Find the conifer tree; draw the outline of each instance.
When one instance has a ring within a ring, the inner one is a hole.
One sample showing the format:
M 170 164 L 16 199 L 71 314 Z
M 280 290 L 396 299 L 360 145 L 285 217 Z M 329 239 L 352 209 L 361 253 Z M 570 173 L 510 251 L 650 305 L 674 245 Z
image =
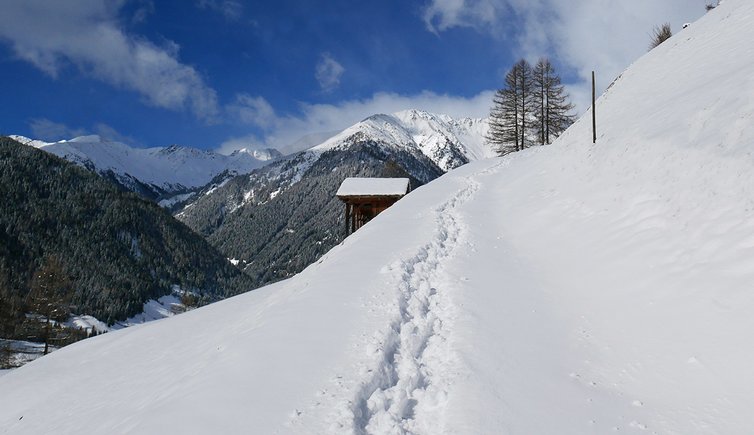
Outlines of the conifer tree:
M 570 102 L 560 78 L 556 73 L 548 58 L 540 58 L 533 70 L 533 109 L 534 129 L 537 141 L 541 145 L 548 144 L 574 122 L 574 117 L 571 113 L 574 107 Z

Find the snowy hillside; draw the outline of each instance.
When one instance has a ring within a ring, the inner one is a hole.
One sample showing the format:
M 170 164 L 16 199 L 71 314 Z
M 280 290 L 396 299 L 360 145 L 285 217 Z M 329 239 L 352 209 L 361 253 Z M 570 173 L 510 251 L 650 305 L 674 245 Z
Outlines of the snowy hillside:
M 173 318 L 100 336 L 65 348 L 0 377 L 0 433 L 24 434 L 139 433 L 252 433 L 583 434 L 588 433 L 747 434 L 754 425 L 754 372 L 751 333 L 754 329 L 754 141 L 754 4 L 747 0 L 728 0 L 633 64 L 597 103 L 599 128 L 597 144 L 591 144 L 590 113 L 550 146 L 468 164 L 414 191 L 295 277 Z
M 46 151 L 101 173 L 112 171 L 118 180 L 128 188 L 135 183 L 142 183 L 149 186 L 154 186 L 158 191 L 173 192 L 204 186 L 217 176 L 225 171 L 241 174 L 250 172 L 280 156 L 276 150 L 239 150 L 228 156 L 208 151 L 174 145 L 167 147 L 159 147 L 144 149 L 130 147 L 122 143 L 104 140 L 97 135 L 79 137 L 66 141 L 48 143 L 19 136 L 11 136 L 20 142 Z

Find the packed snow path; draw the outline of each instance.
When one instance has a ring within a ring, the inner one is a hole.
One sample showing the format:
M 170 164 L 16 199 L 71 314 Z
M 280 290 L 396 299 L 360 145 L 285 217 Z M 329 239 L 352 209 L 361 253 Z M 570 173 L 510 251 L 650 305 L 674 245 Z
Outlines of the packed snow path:
M 368 376 L 354 403 L 354 425 L 358 433 L 409 433 L 416 430 L 428 433 L 439 433 L 442 428 L 444 406 L 449 385 L 454 374 L 451 370 L 455 357 L 449 342 L 448 329 L 454 314 L 454 307 L 448 290 L 438 283 L 442 264 L 452 253 L 459 241 L 462 229 L 458 221 L 457 208 L 471 197 L 479 186 L 470 179 L 470 185 L 462 189 L 447 202 L 435 210 L 435 233 L 431 241 L 420 248 L 416 254 L 389 267 L 388 270 L 396 275 L 400 291 L 396 305 L 398 313 L 385 334 L 375 342 L 379 355 L 376 367 L 367 370 Z

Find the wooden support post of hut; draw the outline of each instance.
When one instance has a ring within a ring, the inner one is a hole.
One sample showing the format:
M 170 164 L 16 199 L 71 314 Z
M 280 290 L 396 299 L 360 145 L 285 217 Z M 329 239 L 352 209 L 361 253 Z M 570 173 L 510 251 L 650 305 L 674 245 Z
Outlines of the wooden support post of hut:
M 345 203 L 345 232 L 346 236 L 352 233 L 407 194 L 409 189 L 409 178 L 361 178 L 349 177 L 344 180 L 336 194 L 339 199 Z

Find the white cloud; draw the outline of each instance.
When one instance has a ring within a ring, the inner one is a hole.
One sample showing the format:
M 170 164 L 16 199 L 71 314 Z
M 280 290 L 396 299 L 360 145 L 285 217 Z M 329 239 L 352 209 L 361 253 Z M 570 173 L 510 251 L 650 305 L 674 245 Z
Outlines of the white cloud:
M 591 70 L 596 70 L 599 91 L 603 90 L 631 63 L 647 51 L 652 29 L 659 24 L 670 22 L 674 31 L 679 32 L 684 22 L 692 22 L 704 14 L 704 1 L 691 2 L 687 0 L 587 0 L 573 1 L 551 0 L 431 0 L 424 10 L 423 17 L 428 30 L 437 33 L 456 27 L 471 27 L 501 39 L 512 32 L 503 33 L 499 29 L 512 28 L 516 30 L 514 54 L 532 60 L 542 56 L 549 56 L 559 64 L 574 71 L 579 79 L 569 84 L 569 89 L 574 96 L 580 112 L 589 105 L 586 96 L 590 91 Z
M 149 16 L 155 12 L 155 8 L 154 4 L 152 0 L 139 0 L 139 5 L 133 14 L 131 21 L 136 24 L 141 24 L 146 22 Z
M 98 135 L 102 138 L 106 140 L 124 143 L 129 145 L 142 146 L 140 142 L 131 136 L 125 135 L 119 132 L 112 127 L 106 124 L 102 123 L 98 123 L 93 126 L 93 133 Z
M 54 78 L 67 66 L 73 65 L 85 74 L 112 85 L 134 91 L 142 95 L 148 104 L 174 110 L 189 109 L 198 117 L 207 120 L 213 120 L 218 112 L 216 92 L 206 85 L 200 75 L 191 67 L 180 62 L 177 57 L 178 47 L 174 42 L 160 47 L 140 37 L 129 35 L 118 25 L 118 14 L 124 0 L 107 1 L 83 0 L 72 2 L 52 2 L 44 0 L 26 0 L 22 1 L 3 1 L 0 17 L 0 39 L 9 43 L 17 57 L 31 63 Z
M 240 94 L 236 96 L 236 101 L 228 106 L 227 110 L 239 120 L 243 123 L 257 126 L 265 130 L 274 127 L 277 117 L 273 108 L 267 100 L 260 96 L 254 97 L 247 94 Z
M 484 30 L 495 31 L 494 26 L 502 17 L 503 2 L 492 0 L 432 0 L 423 10 L 423 19 L 428 30 L 436 34 L 454 27 L 469 27 Z
M 240 2 L 233 0 L 197 0 L 196 5 L 201 9 L 205 9 L 212 10 L 221 14 L 229 21 L 234 21 L 240 19 L 243 15 L 243 6 Z
M 482 92 L 475 96 L 468 98 L 438 94 L 427 91 L 414 95 L 408 96 L 391 93 L 377 93 L 368 99 L 344 101 L 336 104 L 301 104 L 299 116 L 276 116 L 266 119 L 265 137 L 261 139 L 251 136 L 230 139 L 221 145 L 220 150 L 226 153 L 242 147 L 253 148 L 265 147 L 282 148 L 309 134 L 316 133 L 340 131 L 372 115 L 381 113 L 388 114 L 408 109 L 418 109 L 451 116 L 456 118 L 469 117 L 484 117 L 488 116 L 494 90 Z M 259 106 L 270 106 L 262 97 L 248 98 L 253 101 L 265 101 Z
M 52 142 L 66 139 L 70 139 L 78 136 L 82 136 L 89 133 L 84 129 L 76 128 L 71 128 L 66 125 L 61 123 L 57 123 L 45 118 L 39 118 L 37 119 L 33 119 L 29 124 L 32 134 L 32 139 L 38 139 L 48 142 Z
M 523 53 L 530 56 L 545 54 L 550 51 L 554 51 L 558 59 L 576 70 L 583 80 L 590 78 L 591 70 L 596 70 L 602 79 L 603 89 L 631 63 L 647 51 L 651 33 L 654 27 L 665 22 L 670 22 L 675 32 L 679 32 L 684 22 L 693 21 L 705 13 L 703 2 L 690 6 L 688 0 L 640 0 L 622 1 L 586 0 L 578 2 L 562 2 L 555 0 L 540 0 L 536 2 L 524 2 L 520 0 L 510 0 L 518 3 L 516 10 L 526 18 L 525 30 L 521 39 Z
M 333 58 L 330 53 L 323 53 L 315 69 L 315 76 L 320 85 L 321 89 L 326 92 L 332 91 L 339 86 L 341 77 L 345 70 L 344 67 Z
M 32 139 L 38 139 L 49 142 L 53 142 L 61 140 L 66 140 L 81 136 L 95 134 L 106 140 L 120 142 L 132 145 L 139 145 L 139 142 L 133 138 L 122 134 L 112 127 L 103 123 L 97 123 L 91 128 L 74 128 L 62 123 L 55 122 L 45 118 L 37 118 L 32 120 L 29 124 L 32 134 Z

